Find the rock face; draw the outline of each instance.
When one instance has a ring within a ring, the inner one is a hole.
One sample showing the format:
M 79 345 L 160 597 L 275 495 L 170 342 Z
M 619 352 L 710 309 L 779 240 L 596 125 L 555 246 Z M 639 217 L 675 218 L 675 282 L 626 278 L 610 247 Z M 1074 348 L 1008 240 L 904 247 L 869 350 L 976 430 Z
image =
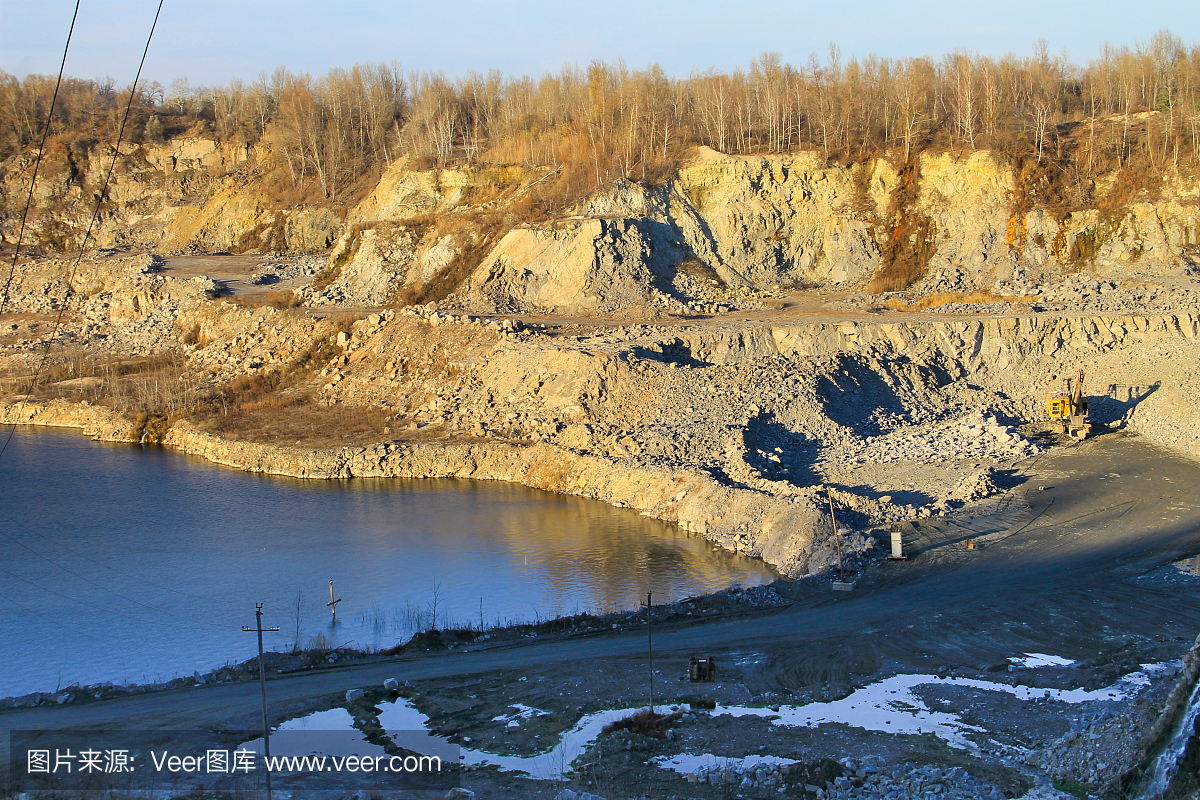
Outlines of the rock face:
M 1138 201 L 1104 212 L 1092 209 L 1059 215 L 1037 206 L 1021 211 L 1015 201 L 1018 190 L 1013 173 L 985 152 L 975 152 L 962 161 L 948 154 L 920 158 L 920 187 L 915 208 L 929 218 L 936 233 L 932 240 L 937 250 L 930 260 L 925 286 L 932 291 L 990 288 L 998 283 L 1019 287 L 1059 278 L 1082 267 L 1100 276 L 1148 276 L 1183 275 L 1192 264 L 1191 248 L 1200 217 L 1194 201 L 1198 186 L 1180 181 L 1169 186 L 1157 202 Z M 1117 176 L 1108 176 L 1096 190 L 1099 197 L 1108 193 Z
M 518 232 L 505 238 L 472 277 L 467 302 L 484 293 L 494 306 L 571 313 L 634 307 L 651 302 L 665 304 L 653 291 L 688 304 L 697 298 L 678 278 L 681 265 L 697 263 L 725 287 L 770 290 L 796 285 L 863 283 L 879 259 L 871 220 L 888 202 L 887 188 L 898 180 L 884 162 L 872 162 L 864 184 L 853 170 L 820 167 L 814 155 L 790 157 L 727 157 L 702 147 L 695 159 L 665 186 L 649 188 L 623 181 L 583 202 L 577 218 L 564 225 Z M 634 277 L 634 291 L 622 284 Z
M 732 157 L 702 148 L 693 162 L 680 170 L 677 193 L 691 207 L 675 215 L 685 227 L 699 228 L 690 238 L 692 242 L 703 232 L 708 232 L 716 258 L 757 287 L 769 288 L 780 285 L 851 284 L 864 282 L 878 262 L 880 250 L 875 237 L 875 220 L 885 217 L 891 194 L 900 182 L 896 173 L 885 161 L 873 161 L 851 168 L 825 166 L 815 153 L 767 157 Z
M 471 204 L 469 198 L 471 192 L 485 187 L 496 197 L 510 196 L 528 183 L 545 175 L 546 170 L 533 170 L 518 166 L 481 169 L 447 169 L 422 171 L 413 169 L 404 161 L 395 161 L 389 168 L 369 195 L 348 214 L 347 225 L 365 228 L 378 221 L 399 221 L 457 209 Z
M 405 288 L 426 284 L 468 249 L 473 254 L 463 298 L 480 311 L 489 307 L 569 313 L 697 303 L 697 289 L 679 274 L 700 270 L 726 289 L 770 291 L 794 286 L 859 286 L 907 252 L 924 292 L 1002 291 L 1019 295 L 1083 269 L 1101 278 L 1183 276 L 1200 264 L 1200 184 L 1181 176 L 1167 179 L 1155 198 L 1143 195 L 1118 202 L 1118 175 L 1098 179 L 1095 206 L 1070 212 L 1042 207 L 1020 184 L 1011 167 L 989 152 L 923 155 L 904 172 L 882 158 L 845 166 L 827 163 L 815 153 L 733 157 L 700 147 L 674 178 L 657 187 L 617 181 L 579 204 L 572 218 L 524 226 L 511 214 L 497 232 L 472 221 L 474 215 L 499 212 L 548 173 L 520 167 L 418 171 L 395 161 L 364 200 L 349 210 L 291 204 L 269 186 L 270 144 L 255 149 L 192 136 L 157 145 L 125 145 L 111 194 L 115 204 L 96 241 L 103 246 L 142 245 L 169 250 L 314 252 L 333 248 L 330 259 L 340 273 L 322 302 L 379 303 Z M 82 175 L 47 181 L 38 191 L 41 209 L 34 224 L 42 240 L 67 246 L 87 223 L 92 195 L 80 187 L 100 180 L 107 158 L 101 147 L 90 155 Z M 33 161 L 22 155 L 0 178 L 5 196 L 21 197 Z M 458 229 L 428 238 L 420 222 L 437 216 L 459 219 Z M 17 221 L 11 213 L 0 224 L 0 235 L 11 242 Z M 51 153 L 49 173 L 66 155 Z
M 342 240 L 332 259 L 336 275 L 328 287 L 308 294 L 314 302 L 322 304 L 348 303 L 378 305 L 392 303 L 405 288 L 426 284 L 451 264 L 461 251 L 460 237 L 453 235 L 442 236 L 428 226 L 400 223 L 378 224 L 362 231 L 351 240 Z
M 1104 214 L 1094 209 L 1058 217 L 1043 209 L 1020 210 L 1013 171 L 986 152 L 976 151 L 964 158 L 948 154 L 920 156 L 913 176 L 912 199 L 904 203 L 902 177 L 884 160 L 848 167 L 827 167 L 813 156 L 731 157 L 708 151 L 680 170 L 676 191 L 690 202 L 694 215 L 677 214 L 680 229 L 688 227 L 683 220 L 699 218 L 710 235 L 716 257 L 760 287 L 791 283 L 858 284 L 879 267 L 884 247 L 904 217 L 920 218 L 928 233 L 928 289 L 966 291 L 1054 279 L 1085 266 L 1101 274 L 1182 275 L 1190 260 L 1200 219 L 1196 202 L 1200 185 L 1180 181 L 1170 186 L 1157 203 L 1139 202 Z
M 328 207 L 313 207 L 284 201 L 263 181 L 261 163 L 272 161 L 269 144 L 261 143 L 256 147 L 191 136 L 159 144 L 123 144 L 109 188 L 111 204 L 89 242 L 100 247 L 152 247 L 167 251 L 289 251 L 295 253 L 327 250 L 341 232 L 341 217 Z M 94 192 L 101 186 L 112 159 L 112 145 L 99 145 L 83 154 L 81 169 L 76 166 L 81 157 L 57 146 L 48 151 L 38 182 L 37 201 L 29 234 L 58 251 L 76 249 L 94 209 Z M 10 198 L 26 196 L 35 154 L 25 153 L 11 161 L 0 177 L 0 194 Z M 15 243 L 21 213 L 9 208 L 0 217 L 0 238 Z
M 922 156 L 907 178 L 882 159 L 845 167 L 825 164 L 813 153 L 781 156 L 727 156 L 704 148 L 664 186 L 644 187 L 621 180 L 583 202 L 571 220 L 516 229 L 500 240 L 473 275 L 463 298 L 474 307 L 576 313 L 659 302 L 656 291 L 686 304 L 697 299 L 677 280 L 680 266 L 696 262 L 727 287 L 766 290 L 811 285 L 862 286 L 888 259 L 887 248 L 904 249 L 898 239 L 921 237 L 922 288 L 929 292 L 999 291 L 1019 295 L 1084 268 L 1098 275 L 1183 276 L 1193 267 L 1200 217 L 1196 202 L 1200 185 L 1179 181 L 1169 185 L 1157 201 L 1134 201 L 1121 208 L 1058 214 L 1020 202 L 1014 173 L 987 152 Z M 371 210 L 396 209 L 377 191 L 370 201 Z M 428 197 L 419 207 L 444 209 L 452 198 Z M 413 180 L 399 180 L 398 197 L 411 197 Z
M 465 298 L 468 306 L 490 310 L 531 311 L 553 310 L 568 314 L 608 312 L 650 303 L 654 290 L 669 292 L 675 265 L 684 260 L 685 251 L 665 225 L 640 219 L 575 218 L 540 228 L 520 227 L 505 235 L 470 278 Z
M 6 425 L 29 424 L 80 429 L 82 433 L 99 441 L 118 442 L 138 442 L 134 425 L 127 419 L 109 409 L 84 402 L 55 401 L 50 403 L 39 402 L 20 398 L 9 398 L 7 402 L 0 406 L 0 422 Z

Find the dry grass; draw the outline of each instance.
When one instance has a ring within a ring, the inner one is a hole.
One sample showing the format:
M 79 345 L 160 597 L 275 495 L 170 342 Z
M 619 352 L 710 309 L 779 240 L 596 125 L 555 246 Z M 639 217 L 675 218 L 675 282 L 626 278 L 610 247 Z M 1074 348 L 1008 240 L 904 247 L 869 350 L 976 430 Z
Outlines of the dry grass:
M 905 312 L 915 312 L 952 304 L 962 303 L 979 304 L 1000 302 L 1013 303 L 1028 303 L 1037 301 L 1039 297 L 1035 295 L 1031 296 L 1011 297 L 984 291 L 977 291 L 968 293 L 956 292 L 946 292 L 929 295 L 910 302 L 900 298 L 888 298 L 883 305 L 891 310 Z
M 214 391 L 192 417 L 204 429 L 227 437 L 249 441 L 280 444 L 300 444 L 316 448 L 373 443 L 389 437 L 391 422 L 389 416 L 377 409 L 336 405 L 326 406 L 315 403 L 310 393 L 315 372 L 342 353 L 329 336 L 313 338 L 308 349 L 284 369 L 265 373 L 236 376 Z M 357 317 L 351 313 L 331 320 L 335 330 L 347 331 Z
M 677 712 L 670 714 L 660 714 L 650 708 L 646 708 L 629 717 L 611 723 L 603 729 L 604 734 L 622 730 L 626 730 L 640 735 L 662 739 L 666 739 L 666 732 L 672 723 L 677 721 L 682 717 L 682 712 Z
M 130 416 L 139 413 L 182 413 L 197 407 L 201 400 L 201 393 L 198 383 L 188 370 L 183 360 L 173 353 L 137 358 L 111 358 L 97 359 L 78 349 L 61 352 L 37 377 L 37 386 L 31 388 L 32 370 L 11 371 L 0 380 L 0 390 L 13 394 L 31 394 L 42 399 L 60 398 L 101 403 Z
M 196 418 L 196 422 L 205 430 L 239 440 L 284 445 L 299 445 L 315 448 L 328 448 L 369 444 L 392 439 L 389 416 L 376 409 L 341 406 L 321 406 L 310 402 L 301 392 L 286 392 L 226 411 L 213 411 Z
M 360 429 L 376 440 L 384 426 L 371 412 L 320 413 L 327 421 L 315 424 L 315 415 L 307 411 L 309 396 L 295 387 L 342 353 L 328 336 L 320 336 L 293 362 L 281 370 L 235 377 L 223 384 L 215 385 L 202 379 L 177 352 L 141 358 L 97 358 L 80 347 L 56 352 L 52 363 L 39 374 L 36 387 L 31 388 L 32 364 L 0 373 L 0 392 L 7 394 L 31 394 L 40 399 L 84 400 L 113 409 L 133 422 L 140 436 L 143 432 L 147 441 L 159 441 L 174 422 L 181 419 L 205 420 L 212 429 L 225 429 L 236 434 L 239 428 L 262 431 L 260 438 L 282 434 L 329 439 L 343 429 L 353 436 Z M 200 326 L 178 332 L 182 341 L 203 345 Z M 335 331 L 348 329 L 356 317 L 351 314 L 330 320 Z M 271 431 L 270 418 L 278 418 L 278 425 L 299 430 Z
M 268 306 L 278 309 L 285 309 L 299 307 L 304 303 L 299 295 L 290 291 L 264 291 L 226 297 L 222 301 L 244 308 L 259 308 Z
M 63 399 L 77 402 L 86 401 L 113 409 L 133 422 L 137 437 L 154 442 L 160 441 L 174 420 L 187 416 L 204 407 L 209 400 L 209 390 L 176 354 L 164 354 L 142 358 L 120 359 L 97 359 L 79 350 L 68 350 L 57 355 L 55 361 L 38 375 L 36 386 L 31 387 L 32 370 L 12 371 L 0 378 L 0 394 L 29 394 L 41 400 Z

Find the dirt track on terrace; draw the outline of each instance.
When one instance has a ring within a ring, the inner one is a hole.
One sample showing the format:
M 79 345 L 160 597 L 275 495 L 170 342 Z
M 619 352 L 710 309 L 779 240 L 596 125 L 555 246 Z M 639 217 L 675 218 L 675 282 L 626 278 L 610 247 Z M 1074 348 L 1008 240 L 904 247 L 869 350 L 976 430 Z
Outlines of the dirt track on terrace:
M 691 654 L 715 654 L 724 664 L 742 664 L 734 670 L 750 695 L 840 686 L 884 669 L 997 669 L 1011 654 L 1034 650 L 1078 658 L 1087 683 L 1101 686 L 1135 665 L 1137 656 L 1157 649 L 1175 658 L 1200 628 L 1200 588 L 1140 577 L 1164 564 L 1200 550 L 1200 505 L 1195 502 L 1194 487 L 1200 484 L 1200 466 L 1128 436 L 1113 433 L 1072 448 L 1053 451 L 1028 466 L 1026 482 L 1012 491 L 1023 513 L 1001 512 L 997 517 L 949 518 L 921 524 L 910 544 L 917 556 L 907 562 L 885 564 L 851 594 L 820 593 L 783 611 L 755 617 L 659 628 L 655 633 L 656 664 L 668 676 L 681 670 Z M 268 687 L 274 713 L 282 719 L 318 699 L 395 677 L 415 682 L 481 673 L 534 669 L 547 676 L 582 676 L 644 665 L 645 635 L 639 631 L 555 639 L 397 659 L 272 678 Z M 111 729 L 238 728 L 252 726 L 259 705 L 257 684 L 244 682 L 88 703 L 0 712 L 2 729 L 107 728 Z M 610 689 L 616 695 L 641 696 L 641 684 Z M 970 534 L 980 546 L 969 551 L 962 542 Z

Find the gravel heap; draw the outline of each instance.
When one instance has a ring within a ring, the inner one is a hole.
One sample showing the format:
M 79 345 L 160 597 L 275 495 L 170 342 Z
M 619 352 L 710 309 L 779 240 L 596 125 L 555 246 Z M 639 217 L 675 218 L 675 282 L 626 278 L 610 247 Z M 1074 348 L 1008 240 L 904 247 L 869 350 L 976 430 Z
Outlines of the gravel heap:
M 846 771 L 846 775 L 817 788 L 816 794 L 819 800 L 848 800 L 852 798 L 866 800 L 908 800 L 912 798 L 938 798 L 942 800 L 1001 800 L 1006 796 L 1001 789 L 978 779 L 961 767 L 942 769 L 935 767 L 919 767 L 909 762 L 885 768 L 878 760 L 867 758 L 858 763 L 848 759 L 841 762 Z
M 914 425 L 898 426 L 887 434 L 848 441 L 835 451 L 823 453 L 823 461 L 836 459 L 849 463 L 876 463 L 881 464 L 902 462 L 937 463 L 949 458 L 960 459 L 992 460 L 1006 462 L 1024 459 L 1036 454 L 1040 448 L 1015 429 L 1000 422 L 995 411 L 987 408 L 980 408 L 963 416 L 947 420 L 935 420 Z
M 949 504 L 956 505 L 960 504 L 964 505 L 985 498 L 990 497 L 1001 491 L 995 480 L 996 470 L 989 467 L 978 472 L 966 475 L 960 482 L 950 489 L 947 500 Z
M 105 261 L 85 261 L 80 267 L 70 290 L 66 278 L 71 265 L 55 259 L 33 266 L 26 264 L 15 279 L 7 311 L 43 316 L 45 322 L 55 320 L 65 301 L 68 310 L 58 327 L 54 348 L 91 345 L 123 357 L 148 355 L 169 350 L 176 346 L 179 334 L 177 320 L 181 310 L 212 299 L 217 294 L 217 286 L 210 278 L 198 277 L 180 279 L 153 271 L 154 261 L 147 257 L 123 257 Z M 3 348 L 0 352 L 41 354 L 46 329 L 35 334 L 21 333 L 25 322 L 10 322 L 0 329 L 0 335 L 18 335 L 23 339 Z
M 944 769 L 907 763 L 888 766 L 875 756 L 858 760 L 844 759 L 839 762 L 844 774 L 820 786 L 804 783 L 804 791 L 822 800 L 909 800 L 913 798 L 937 798 L 941 800 L 1003 800 L 1005 793 L 999 788 L 975 777 L 961 767 Z M 803 765 L 752 764 L 745 766 L 732 759 L 729 764 L 706 765 L 687 775 L 687 782 L 750 789 L 771 789 L 785 794 L 796 778 L 793 774 Z
M 256 285 L 270 285 L 280 283 L 306 280 L 317 274 L 325 266 L 326 258 L 319 256 L 307 256 L 283 261 L 272 261 L 263 264 L 254 271 L 251 282 Z
M 1156 680 L 1136 702 L 1118 705 L 1072 720 L 1071 730 L 1044 748 L 1025 757 L 1025 764 L 1039 768 L 1052 776 L 1097 789 L 1112 784 L 1137 763 L 1142 754 L 1142 738 L 1137 732 L 1147 731 L 1161 710 L 1180 670 L 1180 665 L 1173 665 L 1159 675 L 1166 680 Z
M 789 764 L 779 765 L 766 763 L 743 766 L 734 761 L 727 765 L 719 764 L 703 766 L 685 776 L 687 781 L 692 784 L 707 783 L 716 786 L 737 786 L 743 788 L 772 788 L 782 792 L 786 789 L 785 779 L 791 769 Z
M 1044 296 L 1046 310 L 1093 312 L 1131 312 L 1193 310 L 1200 305 L 1200 287 L 1194 282 L 1179 279 L 1153 283 L 1131 280 L 1122 281 L 1100 280 L 1084 274 L 1079 274 L 1068 277 L 1060 283 L 1032 288 L 1031 294 Z
M 763 298 L 772 294 L 767 292 L 751 291 L 744 288 L 730 288 L 722 287 L 713 279 L 692 276 L 680 269 L 673 278 L 671 286 L 676 296 L 685 307 L 685 311 L 712 314 L 728 313 L 735 310 L 752 310 L 764 308 Z

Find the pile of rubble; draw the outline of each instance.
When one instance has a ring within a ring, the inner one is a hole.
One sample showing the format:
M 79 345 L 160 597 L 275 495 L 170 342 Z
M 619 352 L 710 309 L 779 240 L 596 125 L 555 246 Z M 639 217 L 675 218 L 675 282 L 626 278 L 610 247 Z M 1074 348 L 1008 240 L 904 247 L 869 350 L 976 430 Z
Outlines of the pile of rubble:
M 947 769 L 906 763 L 890 767 L 883 766 L 878 760 L 867 758 L 858 763 L 848 759 L 842 762 L 847 774 L 828 783 L 823 787 L 813 787 L 818 800 L 906 800 L 910 798 L 938 798 L 942 800 L 1002 800 L 1006 795 L 1002 790 L 975 777 L 961 767 Z

